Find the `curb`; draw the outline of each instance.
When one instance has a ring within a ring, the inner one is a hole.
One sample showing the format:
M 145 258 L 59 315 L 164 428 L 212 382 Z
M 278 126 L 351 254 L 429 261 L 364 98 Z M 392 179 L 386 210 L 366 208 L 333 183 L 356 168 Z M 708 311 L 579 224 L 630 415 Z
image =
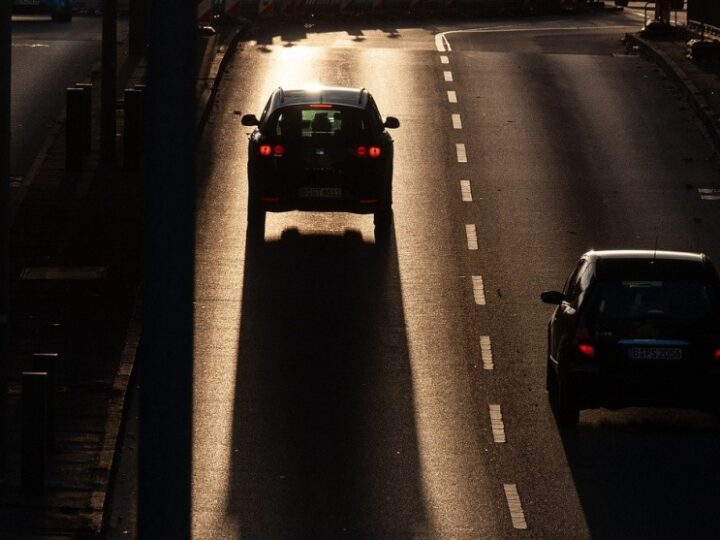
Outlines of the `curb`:
M 625 45 L 637 46 L 641 54 L 646 58 L 652 61 L 664 70 L 666 74 L 674 80 L 680 87 L 689 103 L 703 123 L 716 149 L 720 152 L 720 122 L 717 116 L 705 98 L 685 72 L 676 62 L 665 53 L 653 47 L 649 41 L 636 34 L 628 33 L 625 37 Z

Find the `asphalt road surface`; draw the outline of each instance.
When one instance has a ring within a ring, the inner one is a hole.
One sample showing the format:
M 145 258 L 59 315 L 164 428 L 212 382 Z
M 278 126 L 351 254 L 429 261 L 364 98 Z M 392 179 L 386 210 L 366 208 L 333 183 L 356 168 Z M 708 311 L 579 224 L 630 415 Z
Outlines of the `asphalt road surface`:
M 70 24 L 52 22 L 49 16 L 34 15 L 30 16 L 14 16 L 12 25 L 11 144 L 11 173 L 19 182 L 26 176 L 33 161 L 48 137 L 57 130 L 57 122 L 64 121 L 65 89 L 79 82 L 89 82 L 90 73 L 100 57 L 101 33 L 101 17 L 76 16 Z
M 195 538 L 364 538 L 415 539 L 559 538 L 712 538 L 720 535 L 716 493 L 720 472 L 720 424 L 714 416 L 696 411 L 663 410 L 584 411 L 576 432 L 557 429 L 544 390 L 546 324 L 552 310 L 537 298 L 542 290 L 561 287 L 578 256 L 589 248 L 654 248 L 702 251 L 720 261 L 720 202 L 702 200 L 698 189 L 718 187 L 719 158 L 683 99 L 655 66 L 625 53 L 619 39 L 639 27 L 637 16 L 619 13 L 590 16 L 480 21 L 460 25 L 325 23 L 260 31 L 241 47 L 225 79 L 201 149 L 197 258 L 193 529 Z M 395 130 L 394 239 L 387 253 L 373 245 L 372 217 L 305 213 L 269 214 L 264 246 L 246 243 L 246 132 L 239 113 L 260 113 L 271 88 L 311 82 L 369 88 L 383 113 L 399 117 L 402 128 Z

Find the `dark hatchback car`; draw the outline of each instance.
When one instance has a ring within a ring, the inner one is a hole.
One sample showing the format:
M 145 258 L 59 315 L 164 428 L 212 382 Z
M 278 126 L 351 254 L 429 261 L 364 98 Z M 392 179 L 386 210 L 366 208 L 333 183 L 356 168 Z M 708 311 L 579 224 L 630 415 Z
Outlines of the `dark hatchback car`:
M 559 425 L 571 426 L 577 425 L 580 409 L 601 408 L 615 409 L 630 406 L 666 406 L 702 409 L 717 412 L 720 401 L 720 278 L 711 261 L 704 255 L 684 252 L 619 250 L 615 251 L 591 251 L 583 255 L 561 291 L 548 291 L 541 294 L 542 302 L 557 305 L 548 326 L 547 388 Z
M 390 116 L 383 120 L 372 96 L 365 88 L 314 87 L 295 89 L 277 88 L 271 95 L 259 119 L 253 114 L 242 116 L 242 125 L 257 127 L 249 139 L 248 162 L 249 197 L 248 204 L 248 230 L 251 237 L 263 238 L 266 212 L 281 212 L 295 210 L 322 211 L 340 211 L 374 215 L 376 241 L 384 239 L 392 227 L 392 213 L 393 141 L 386 129 L 399 127 L 399 120 Z

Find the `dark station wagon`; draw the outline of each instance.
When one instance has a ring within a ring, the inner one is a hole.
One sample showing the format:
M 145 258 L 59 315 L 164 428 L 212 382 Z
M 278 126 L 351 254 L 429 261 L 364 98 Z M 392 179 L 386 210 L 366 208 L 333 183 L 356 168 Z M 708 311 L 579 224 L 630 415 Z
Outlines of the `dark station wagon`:
M 376 242 L 387 238 L 392 225 L 393 140 L 385 129 L 399 128 L 399 120 L 390 116 L 383 120 L 372 96 L 365 88 L 323 87 L 309 87 L 296 89 L 279 88 L 273 91 L 260 117 L 251 114 L 242 116 L 242 125 L 257 127 L 249 137 L 248 166 L 249 197 L 248 202 L 248 231 L 251 238 L 263 238 L 266 212 L 282 212 L 294 210 L 319 211 L 339 211 L 374 215 Z
M 580 409 L 605 407 L 611 409 L 629 406 L 666 406 L 694 408 L 716 412 L 720 403 L 720 279 L 712 262 L 703 254 L 662 251 L 617 250 L 613 251 L 591 251 L 583 255 L 561 291 L 546 291 L 540 296 L 543 301 L 557 306 L 548 325 L 547 388 L 559 425 L 573 426 L 578 422 Z

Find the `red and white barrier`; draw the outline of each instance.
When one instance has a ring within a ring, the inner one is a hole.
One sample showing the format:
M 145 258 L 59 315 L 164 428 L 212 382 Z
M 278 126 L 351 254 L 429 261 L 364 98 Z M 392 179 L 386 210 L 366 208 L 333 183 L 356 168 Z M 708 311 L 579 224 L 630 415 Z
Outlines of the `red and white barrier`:
M 198 24 L 205 25 L 210 25 L 212 22 L 212 0 L 197 0 L 197 16 Z

